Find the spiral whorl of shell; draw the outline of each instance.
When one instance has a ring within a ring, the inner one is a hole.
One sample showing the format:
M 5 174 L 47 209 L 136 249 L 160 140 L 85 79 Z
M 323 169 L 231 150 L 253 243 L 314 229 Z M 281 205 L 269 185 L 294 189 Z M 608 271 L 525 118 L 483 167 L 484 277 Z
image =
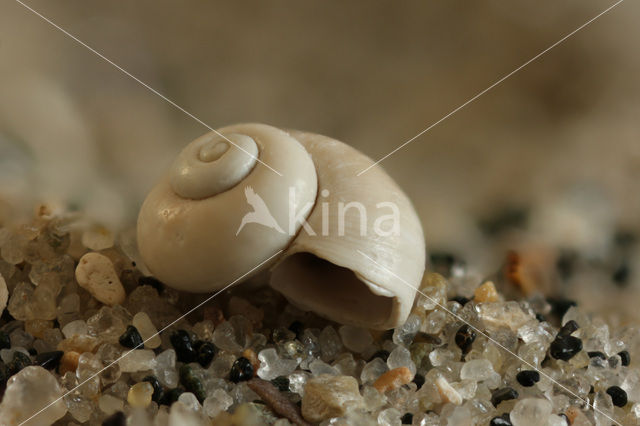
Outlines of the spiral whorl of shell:
M 169 171 L 146 197 L 139 214 L 137 230 L 139 250 L 147 267 L 157 278 L 176 289 L 197 292 L 214 292 L 234 282 L 243 280 L 272 265 L 282 250 L 288 247 L 300 228 L 300 223 L 290 223 L 290 215 L 306 217 L 316 198 L 317 178 L 311 157 L 298 141 L 282 130 L 264 124 L 237 124 L 209 133 L 195 140 L 185 147 Z
M 252 170 L 256 163 L 259 154 L 257 144 L 250 136 L 234 133 L 227 136 L 212 132 L 200 137 L 187 146 L 179 155 L 172 165 L 170 172 L 170 184 L 175 193 L 185 198 L 200 199 L 216 195 L 233 187 L 243 180 Z

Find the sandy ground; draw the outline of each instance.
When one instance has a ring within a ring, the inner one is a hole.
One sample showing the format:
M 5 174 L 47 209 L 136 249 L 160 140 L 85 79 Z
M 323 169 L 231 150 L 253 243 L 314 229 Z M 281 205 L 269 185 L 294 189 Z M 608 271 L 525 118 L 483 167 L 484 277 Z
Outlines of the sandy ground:
M 235 122 L 254 121 L 324 133 L 349 143 L 377 160 L 614 3 L 598 1 L 480 2 L 349 2 L 204 2 L 54 2 L 39 0 L 28 4 L 214 128 Z M 640 163 L 637 117 L 640 107 L 640 58 L 635 47 L 640 31 L 636 23 L 640 3 L 627 1 L 381 163 L 411 197 L 422 220 L 430 248 L 456 250 L 490 271 L 499 265 L 501 254 L 484 253 L 487 241 L 476 225 L 476 219 L 510 206 L 532 207 L 531 225 L 536 243 L 575 248 L 596 259 L 607 251 L 616 228 L 638 228 Z M 0 189 L 13 206 L 29 206 L 34 199 L 51 198 L 87 210 L 91 216 L 112 225 L 131 226 L 142 198 L 182 147 L 206 129 L 17 3 L 9 1 L 0 4 Z

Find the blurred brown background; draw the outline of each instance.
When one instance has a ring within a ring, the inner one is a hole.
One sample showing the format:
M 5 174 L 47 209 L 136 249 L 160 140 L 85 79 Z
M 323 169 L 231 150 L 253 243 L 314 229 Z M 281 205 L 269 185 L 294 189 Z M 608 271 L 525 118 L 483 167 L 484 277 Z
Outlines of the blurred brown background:
M 603 1 L 378 2 L 208 1 L 30 1 L 29 5 L 213 127 L 249 120 L 323 133 L 351 144 L 376 160 L 611 5 Z M 530 224 L 537 239 L 597 254 L 607 250 L 616 228 L 636 228 L 639 211 L 640 152 L 638 114 L 640 107 L 638 2 L 628 0 L 382 163 L 412 198 L 421 217 L 430 247 L 453 249 L 495 266 L 495 259 L 476 249 L 484 240 L 475 219 L 507 207 L 529 207 Z M 15 207 L 48 197 L 87 210 L 93 217 L 112 225 L 131 226 L 143 196 L 184 145 L 208 130 L 14 1 L 0 4 L 0 191 Z

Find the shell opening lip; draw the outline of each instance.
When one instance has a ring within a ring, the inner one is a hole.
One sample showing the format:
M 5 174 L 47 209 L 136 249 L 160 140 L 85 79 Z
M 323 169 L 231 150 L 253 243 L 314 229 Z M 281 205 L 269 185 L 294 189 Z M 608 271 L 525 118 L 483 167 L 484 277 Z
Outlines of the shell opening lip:
M 371 292 L 375 294 L 380 296 L 391 297 L 395 297 L 395 295 L 390 291 L 368 280 L 367 280 L 359 274 L 354 272 L 354 273 L 358 279 L 365 283 L 369 288 Z
M 271 285 L 286 296 L 293 304 L 307 310 L 312 310 L 321 315 L 341 322 L 368 328 L 382 328 L 392 315 L 396 301 L 395 297 L 387 291 L 376 291 L 381 289 L 376 285 L 373 289 L 368 282 L 361 279 L 350 269 L 336 265 L 311 253 L 305 252 L 298 252 L 284 259 L 272 272 Z

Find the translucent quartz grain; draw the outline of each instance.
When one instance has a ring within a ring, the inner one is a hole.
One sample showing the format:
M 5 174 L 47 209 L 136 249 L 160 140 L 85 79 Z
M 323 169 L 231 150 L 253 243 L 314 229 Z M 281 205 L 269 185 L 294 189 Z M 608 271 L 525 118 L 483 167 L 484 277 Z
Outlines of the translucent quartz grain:
M 12 347 L 20 347 L 27 348 L 31 346 L 34 340 L 33 336 L 21 329 L 16 329 L 10 333 L 10 341 Z M 39 321 L 38 319 L 34 321 Z
M 76 371 L 76 375 L 80 382 L 87 382 L 79 389 L 85 396 L 94 397 L 100 392 L 100 379 L 98 375 L 103 366 L 102 362 L 93 354 L 89 352 L 85 352 L 80 355 L 78 359 L 78 365 Z
M 64 398 L 69 413 L 77 422 L 82 423 L 88 422 L 95 408 L 92 400 L 85 396 L 80 394 L 67 394 Z
M 493 367 L 490 361 L 485 359 L 476 359 L 465 362 L 460 372 L 460 378 L 463 380 L 472 380 L 477 382 L 489 379 L 494 373 Z
M 126 415 L 128 424 L 138 426 L 152 426 L 152 417 L 153 403 L 149 408 L 145 409 L 137 407 L 138 408 L 131 408 L 127 407 L 128 414 Z
M 640 403 L 637 403 L 633 405 L 630 410 L 629 417 L 634 420 L 640 420 Z
M 113 246 L 114 242 L 114 237 L 112 233 L 107 229 L 101 226 L 95 226 L 83 232 L 81 239 L 82 245 L 91 250 L 98 251 L 102 250 L 107 249 Z
M 269 408 L 264 404 L 252 402 L 248 402 L 242 404 L 235 409 L 233 414 L 231 417 L 231 421 L 233 425 L 270 425 L 274 423 L 277 418 Z
M 392 339 L 395 344 L 408 346 L 413 340 L 415 336 L 420 330 L 422 323 L 421 317 L 415 314 L 410 314 L 405 323 L 394 330 L 392 337 Z
M 304 396 L 304 389 L 308 380 L 309 380 L 311 376 L 309 373 L 303 371 L 299 371 L 293 373 L 288 376 L 289 382 L 289 388 L 291 392 L 299 394 L 300 396 Z
M 562 322 L 560 323 L 564 326 L 568 322 L 573 320 L 574 321 L 583 328 L 587 326 L 587 324 L 591 324 L 591 319 L 589 315 L 585 312 L 581 310 L 576 306 L 571 306 L 566 312 L 562 318 Z
M 215 327 L 213 322 L 210 320 L 205 320 L 194 324 L 192 331 L 196 334 L 196 335 L 199 340 L 212 341 L 213 337 L 213 332 Z
M 437 306 L 446 304 L 447 300 L 447 280 L 442 275 L 435 273 L 427 273 L 420 288 L 420 292 L 417 296 L 416 305 L 418 312 L 423 314 L 436 308 Z
M 0 352 L 0 359 L 3 363 L 8 364 L 13 360 L 15 351 L 16 352 L 20 352 L 28 356 L 29 356 L 29 354 L 27 350 L 23 348 L 19 347 L 14 347 L 10 349 L 1 349 Z
M 511 412 L 510 417 L 513 426 L 536 426 L 540 425 L 541 419 L 548 419 L 552 410 L 552 403 L 545 399 L 535 398 L 526 398 L 518 401 Z
M 66 295 L 62 298 L 58 304 L 56 314 L 59 323 L 61 327 L 74 320 L 80 319 L 80 296 L 76 293 L 71 293 Z
M 214 418 L 220 413 L 227 410 L 233 403 L 233 399 L 227 392 L 222 389 L 216 389 L 203 401 L 203 409 L 205 414 L 211 418 Z
M 596 393 L 593 401 L 594 417 L 596 422 L 596 426 L 609 426 L 611 423 L 610 417 L 611 419 L 613 416 L 613 405 L 611 397 L 604 392 L 600 391 Z
M 459 406 L 454 408 L 452 413 L 448 416 L 447 421 L 447 426 L 467 426 L 473 424 L 473 420 L 470 409 L 466 406 Z
M 155 353 L 151 350 L 144 349 L 140 350 L 133 350 L 129 352 L 118 361 L 121 371 L 129 373 L 134 372 L 152 370 L 155 368 L 156 364 Z
M 116 307 L 102 306 L 99 311 L 90 317 L 87 321 L 88 332 L 92 336 L 98 337 L 102 342 L 117 343 L 119 338 L 125 331 L 128 324 L 131 320 L 130 315 L 121 307 Z
M 8 303 L 7 309 L 13 317 L 19 320 L 25 320 L 34 319 L 31 306 L 31 299 L 33 296 L 33 287 L 31 284 L 24 282 L 19 282 L 14 288 Z
M 204 388 L 205 394 L 208 396 L 212 395 L 217 389 L 228 391 L 233 385 L 223 379 L 214 377 L 211 376 L 208 371 L 205 373 L 205 377 L 202 384 Z
M 342 350 L 343 345 L 340 337 L 334 328 L 330 326 L 326 326 L 321 332 L 319 337 L 319 341 L 322 359 L 326 362 L 332 361 Z
M 213 332 L 213 343 L 220 349 L 233 353 L 239 353 L 246 347 L 248 336 L 252 327 L 248 320 L 240 316 L 235 316 L 218 325 Z
M 259 377 L 265 380 L 272 380 L 279 376 L 285 376 L 291 374 L 296 368 L 298 364 L 297 360 L 281 358 L 274 347 L 262 350 L 258 355 L 258 359 L 260 360 L 260 367 L 257 373 Z
M 424 329 L 425 333 L 432 334 L 437 334 L 441 331 L 445 324 L 448 318 L 447 317 L 448 314 L 444 311 L 440 309 L 436 309 L 428 314 L 424 322 Z
M 149 317 L 146 313 L 141 311 L 134 315 L 132 320 L 132 324 L 138 331 L 144 342 L 144 348 L 155 349 L 161 345 L 161 339 L 157 332 L 156 328 Z
M 220 351 L 214 358 L 210 366 L 209 367 L 209 371 L 214 377 L 221 378 L 228 376 L 229 372 L 233 365 L 236 360 L 235 356 L 229 353 L 224 351 Z
M 512 331 L 517 332 L 519 328 L 529 321 L 535 318 L 523 311 L 518 302 L 512 301 L 507 302 L 500 302 L 484 303 L 477 306 L 477 309 L 480 317 L 484 322 L 486 326 L 498 328 L 501 327 L 509 327 Z
M 105 367 L 100 373 L 100 378 L 103 386 L 105 386 L 116 382 L 121 377 L 121 369 L 117 362 L 116 362 L 122 353 L 122 347 L 107 343 L 101 345 L 96 353 L 96 357 L 101 360 Z
M 284 342 L 279 342 L 277 346 L 279 351 L 284 357 L 289 358 L 294 358 L 300 361 L 303 359 L 304 351 L 304 346 L 299 341 L 295 340 L 289 340 Z
M 216 327 L 213 333 L 213 342 L 217 347 L 221 349 L 232 353 L 236 353 L 242 351 L 243 346 L 237 343 L 235 336 L 235 331 L 231 323 L 226 321 Z
M 0 257 L 0 275 L 2 275 L 6 281 L 9 289 L 11 286 L 9 284 L 15 274 L 17 269 L 15 265 L 8 263 L 5 261 Z M 0 232 L 2 232 L 2 229 L 0 229 Z
M 413 376 L 416 372 L 416 368 L 415 364 L 412 359 L 411 354 L 408 349 L 403 346 L 397 346 L 390 354 L 387 360 L 387 365 L 390 370 L 400 367 L 407 367 L 410 371 Z
M 21 282 L 16 285 L 10 298 L 7 308 L 11 314 L 15 319 L 24 321 L 37 319 L 44 320 L 52 320 L 56 318 L 56 299 L 60 288 L 44 283 L 36 287 L 26 282 Z
M 379 412 L 377 419 L 378 426 L 397 426 L 401 424 L 401 419 L 402 413 L 394 408 L 388 408 Z
M 620 387 L 627 393 L 629 401 L 634 402 L 640 402 L 640 369 L 636 368 L 635 369 L 629 370 L 625 376 L 623 381 Z
M 127 397 L 127 402 L 133 407 L 145 408 L 151 403 L 153 391 L 153 386 L 148 382 L 139 382 L 132 386 L 129 391 Z
M 340 375 L 338 370 L 332 366 L 322 361 L 322 360 L 317 359 L 309 363 L 309 370 L 311 371 L 312 375 L 316 376 L 322 374 L 336 375 Z
M 19 233 L 13 233 L 6 235 L 6 239 L 0 250 L 0 256 L 7 262 L 14 265 L 21 263 L 25 257 L 25 251 L 28 241 L 28 239 L 23 235 Z
M 555 414 L 553 414 L 549 416 L 546 426 L 569 426 L 565 418 Z
M 177 386 L 179 377 L 176 367 L 176 352 L 172 349 L 168 349 L 159 354 L 155 359 L 154 374 L 163 385 L 169 388 L 173 388 Z
M 547 346 L 542 343 L 538 342 L 533 343 L 521 345 L 517 353 L 518 356 L 531 365 L 539 366 L 544 359 L 545 358 L 548 346 Z
M 589 418 L 584 412 L 575 406 L 572 406 L 564 412 L 570 420 L 570 426 L 593 426 L 593 422 Z
M 455 359 L 455 353 L 449 349 L 441 348 L 437 348 L 429 353 L 429 360 L 433 366 L 437 367 L 445 364 Z
M 339 327 L 339 333 L 341 337 L 343 345 L 350 350 L 357 353 L 362 353 L 373 343 L 373 339 L 369 330 L 363 328 L 346 325 Z
M 246 382 L 241 382 L 231 390 L 231 395 L 233 399 L 235 404 L 240 404 L 257 400 L 259 397 L 254 391 L 249 388 Z
M 29 279 L 35 286 L 47 283 L 59 286 L 73 279 L 73 272 L 75 265 L 73 259 L 69 256 L 64 256 L 52 262 L 46 262 L 41 259 L 37 259 L 36 262 L 31 265 L 31 269 L 29 272 Z
M 194 394 L 190 392 L 184 392 L 179 396 L 178 401 L 180 402 L 195 412 L 200 412 L 202 409 L 202 407 Z
M 36 339 L 33 344 L 33 348 L 35 349 L 38 354 L 48 352 L 54 351 L 55 349 L 56 348 L 51 346 L 43 340 L 39 339 Z
M 365 363 L 364 360 L 355 360 L 353 354 L 349 353 L 346 353 L 339 356 L 333 363 L 332 367 L 336 369 L 340 375 L 358 376 L 360 373 Z
M 537 341 L 541 337 L 539 332 L 543 330 L 540 327 L 540 323 L 536 320 L 531 320 L 519 328 L 517 332 L 519 338 L 523 340 L 525 343 L 529 343 Z
M 365 365 L 361 372 L 360 379 L 363 384 L 371 384 L 377 380 L 380 376 L 389 370 L 387 363 L 380 358 L 376 357 Z
M 386 404 L 387 400 L 386 396 L 373 387 L 371 386 L 363 386 L 361 390 L 362 395 L 366 410 L 374 412 L 380 409 Z
M 75 320 L 68 323 L 62 328 L 62 332 L 65 338 L 70 338 L 76 335 L 88 335 L 88 328 L 86 322 L 83 320 Z
M 248 349 L 256 351 L 256 352 L 263 348 L 267 345 L 268 340 L 266 336 L 260 333 L 253 332 L 248 338 L 245 350 Z M 296 341 L 295 344 L 296 348 L 302 347 L 301 343 Z
M 107 394 L 103 394 L 98 400 L 98 406 L 103 413 L 110 415 L 114 413 L 122 410 L 124 406 L 124 401 L 112 395 Z
M 584 327 L 583 330 L 579 330 L 576 334 L 583 339 L 583 347 L 584 351 L 602 351 L 606 353 L 611 353 L 610 338 L 610 333 L 608 325 L 600 318 L 594 318 L 590 324 L 581 325 Z
M 31 415 L 44 407 L 50 406 L 45 409 L 35 418 L 30 421 L 28 426 L 45 426 L 53 423 L 64 416 L 67 412 L 67 408 L 63 400 L 58 398 L 63 397 L 63 390 L 54 376 L 48 371 L 41 367 L 35 366 L 28 366 L 13 376 L 8 380 L 4 396 L 0 405 L 0 419 L 7 424 L 18 424 L 28 419 Z
M 477 390 L 478 386 L 476 381 L 472 380 L 461 380 L 463 381 L 451 383 L 451 385 L 460 395 L 463 399 L 468 400 L 473 399 L 476 395 Z
M 107 389 L 108 393 L 113 395 L 120 399 L 125 400 L 126 400 L 130 388 L 131 387 L 124 382 L 126 381 L 119 381 Z

